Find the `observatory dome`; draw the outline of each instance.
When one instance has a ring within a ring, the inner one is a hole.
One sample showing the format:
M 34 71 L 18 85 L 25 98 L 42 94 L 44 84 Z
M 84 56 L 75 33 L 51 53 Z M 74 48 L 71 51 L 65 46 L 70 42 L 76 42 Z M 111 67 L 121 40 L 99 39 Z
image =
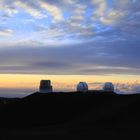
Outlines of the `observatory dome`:
M 39 86 L 40 90 L 40 93 L 46 93 L 54 91 L 53 90 L 51 85 L 51 81 L 49 80 L 41 80 L 40 83 L 40 88 Z
M 113 92 L 114 90 L 114 85 L 110 82 L 106 82 L 103 87 L 104 92 L 105 91 L 108 91 Z
M 79 84 L 77 86 L 77 91 L 84 92 L 88 91 L 88 86 L 86 82 L 79 82 Z

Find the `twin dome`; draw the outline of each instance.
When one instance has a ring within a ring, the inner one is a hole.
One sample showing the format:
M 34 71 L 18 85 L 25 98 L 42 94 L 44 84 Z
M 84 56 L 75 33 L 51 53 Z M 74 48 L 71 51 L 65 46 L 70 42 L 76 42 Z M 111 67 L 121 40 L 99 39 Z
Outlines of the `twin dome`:
M 103 90 L 106 91 L 113 92 L 114 90 L 114 85 L 110 82 L 106 82 L 103 87 Z
M 79 82 L 79 84 L 77 86 L 77 91 L 80 92 L 84 92 L 88 91 L 88 86 L 86 82 Z M 114 91 L 114 85 L 110 82 L 106 82 L 103 86 L 103 91 L 112 92 Z
M 79 84 L 77 86 L 77 91 L 81 92 L 85 92 L 88 91 L 88 86 L 86 82 L 79 82 Z

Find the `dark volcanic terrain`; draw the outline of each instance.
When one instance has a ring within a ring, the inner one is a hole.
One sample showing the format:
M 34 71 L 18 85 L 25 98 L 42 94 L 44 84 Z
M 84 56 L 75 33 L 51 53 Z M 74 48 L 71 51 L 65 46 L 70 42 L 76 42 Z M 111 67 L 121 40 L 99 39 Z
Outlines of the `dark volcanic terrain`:
M 140 94 L 126 95 L 118 95 L 114 93 L 98 91 L 93 91 L 85 93 L 76 92 L 68 93 L 52 93 L 48 94 L 36 93 L 30 95 L 24 98 L 18 99 L 19 98 L 13 99 L 0 98 L 0 119 L 1 121 L 0 126 L 1 138 L 8 139 L 23 139 L 30 138 L 39 139 L 44 137 L 47 138 L 58 138 L 65 137 L 65 139 L 78 139 L 93 137 L 91 138 L 110 138 L 114 139 L 127 138 L 133 138 L 139 136 L 140 126 Z

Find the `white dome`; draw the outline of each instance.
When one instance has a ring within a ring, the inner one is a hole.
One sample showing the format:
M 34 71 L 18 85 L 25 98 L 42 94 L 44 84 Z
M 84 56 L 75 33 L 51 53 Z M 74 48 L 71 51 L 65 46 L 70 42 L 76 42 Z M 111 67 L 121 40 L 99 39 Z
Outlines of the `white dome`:
M 79 84 L 77 86 L 77 91 L 84 92 L 88 91 L 88 86 L 86 82 L 79 82 Z
M 114 90 L 114 85 L 110 82 L 106 82 L 103 87 L 104 92 L 105 91 L 108 91 L 113 92 Z

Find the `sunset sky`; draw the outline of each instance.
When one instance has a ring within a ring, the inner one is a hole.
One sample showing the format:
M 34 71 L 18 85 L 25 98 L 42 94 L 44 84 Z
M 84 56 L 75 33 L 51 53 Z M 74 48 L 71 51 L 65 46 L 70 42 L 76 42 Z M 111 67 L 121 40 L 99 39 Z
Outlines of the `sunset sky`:
M 87 83 L 112 81 L 114 83 L 119 85 L 118 90 L 124 89 L 127 93 L 130 90 L 137 89 L 133 91 L 140 91 L 140 32 L 140 4 L 139 0 L 59 0 L 0 0 L 0 95 L 6 94 L 12 89 L 13 93 L 20 92 L 30 92 L 38 90 L 39 82 L 42 79 L 50 79 L 52 82 L 56 90 L 74 90 L 75 84 L 81 81 L 86 81 Z

